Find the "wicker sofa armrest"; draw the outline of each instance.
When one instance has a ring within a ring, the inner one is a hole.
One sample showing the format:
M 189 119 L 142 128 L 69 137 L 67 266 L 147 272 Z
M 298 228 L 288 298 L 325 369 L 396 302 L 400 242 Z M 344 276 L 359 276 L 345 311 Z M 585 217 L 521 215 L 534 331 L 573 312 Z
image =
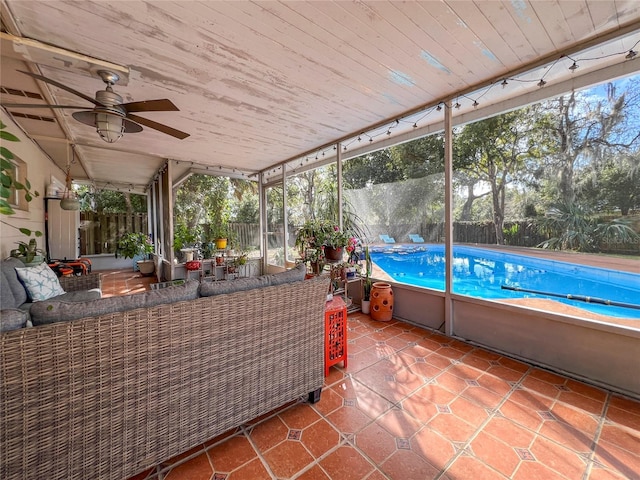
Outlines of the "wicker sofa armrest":
M 101 289 L 101 275 L 97 271 L 86 275 L 78 276 L 64 276 L 59 279 L 62 288 L 67 292 L 96 289 L 96 288 Z

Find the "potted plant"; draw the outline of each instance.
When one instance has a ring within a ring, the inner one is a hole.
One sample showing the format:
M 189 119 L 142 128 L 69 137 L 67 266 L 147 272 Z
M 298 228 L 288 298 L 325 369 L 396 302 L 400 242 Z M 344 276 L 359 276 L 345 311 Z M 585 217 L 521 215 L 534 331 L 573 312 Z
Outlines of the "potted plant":
M 297 233 L 295 245 L 298 250 L 303 261 L 313 264 L 322 263 L 327 260 L 335 262 L 341 260 L 344 248 L 348 243 L 351 236 L 349 233 L 340 230 L 339 227 L 332 222 L 327 220 L 309 220 L 302 225 Z
M 214 228 L 212 237 L 215 241 L 216 249 L 222 250 L 227 248 L 229 237 L 229 230 L 228 226 L 226 222 L 222 222 Z
M 140 232 L 136 233 L 131 232 L 123 235 L 117 242 L 116 259 L 119 254 L 126 258 L 132 258 L 134 261 L 134 267 L 137 264 L 141 274 L 146 275 L 154 274 L 154 262 L 150 259 L 150 255 L 154 252 L 154 245 L 149 235 Z
M 338 261 L 342 259 L 344 249 L 348 244 L 351 237 L 349 233 L 340 230 L 339 226 L 333 225 L 325 237 L 324 245 L 326 258 L 331 260 Z
M 37 242 L 35 238 L 31 238 L 28 243 L 22 241 L 18 242 L 18 248 L 11 251 L 10 256 L 20 259 L 26 266 L 33 266 L 41 264 L 44 261 L 46 254 L 43 250 L 37 247 Z
M 199 225 L 194 228 L 192 228 L 182 223 L 178 223 L 174 229 L 174 250 L 176 255 L 182 255 L 182 260 L 186 262 L 192 260 L 194 256 L 195 246 L 198 241 L 201 234 L 201 229 Z
M 246 264 L 248 259 L 248 255 L 246 252 L 242 252 L 241 254 L 237 256 L 232 260 L 228 266 L 228 273 L 235 273 L 239 271 L 239 267 Z
M 370 297 L 372 286 L 372 282 L 370 278 L 372 271 L 372 264 L 369 252 L 368 246 L 364 248 L 365 264 L 365 275 L 363 281 L 363 294 L 361 306 L 361 311 L 365 314 L 369 314 L 370 310 Z

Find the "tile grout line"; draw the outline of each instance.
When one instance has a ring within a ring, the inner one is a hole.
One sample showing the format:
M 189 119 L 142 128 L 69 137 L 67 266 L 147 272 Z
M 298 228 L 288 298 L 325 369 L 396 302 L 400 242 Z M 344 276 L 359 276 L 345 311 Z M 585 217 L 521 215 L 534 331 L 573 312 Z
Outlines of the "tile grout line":
M 451 467 L 458 459 L 460 457 L 464 455 L 465 451 L 483 430 L 490 421 L 495 418 L 500 409 L 507 401 L 513 392 L 517 390 L 531 370 L 530 365 L 527 370 L 518 381 L 513 383 L 510 390 L 505 394 L 497 406 L 493 408 L 491 414 L 480 424 L 476 430 L 467 440 L 454 456 L 449 460 L 433 480 L 441 480 L 446 474 L 447 469 Z M 484 465 L 492 470 L 496 470 L 494 468 L 479 459 L 478 460 Z M 461 358 L 465 358 L 466 356 L 479 349 L 477 347 L 461 357 Z M 460 397 L 459 393 L 456 398 Z M 450 369 L 448 366 L 446 370 Z
M 527 370 L 519 380 L 512 385 L 509 391 L 502 399 L 491 414 L 482 423 L 474 433 L 448 462 L 433 480 L 437 480 L 442 478 L 446 471 L 459 457 L 463 455 L 465 450 L 470 444 L 479 434 L 489 421 L 494 418 L 499 409 L 507 400 L 513 391 L 517 390 L 524 379 L 531 369 L 530 365 Z M 390 403 L 392 407 L 386 410 L 377 417 L 373 421 L 368 423 L 364 428 L 375 422 L 379 418 L 390 410 L 395 407 L 404 411 L 401 405 L 402 401 L 394 401 L 390 400 L 380 393 L 373 391 L 370 387 L 359 380 L 353 377 L 353 373 L 350 373 L 352 379 Z M 453 359 L 449 358 L 450 364 L 436 375 L 430 379 L 435 380 L 459 363 L 453 363 Z M 388 358 L 392 355 L 388 355 L 370 365 L 361 369 L 357 373 L 371 367 L 383 360 Z M 479 347 L 474 347 L 471 351 L 464 353 L 458 360 L 466 357 L 475 351 L 480 351 Z M 414 345 L 408 344 L 397 351 L 393 354 L 397 354 L 407 349 L 412 348 Z M 425 385 L 423 385 L 409 392 L 406 398 L 415 393 Z M 358 448 L 358 451 L 370 460 L 368 456 Z M 410 412 L 405 412 L 413 418 L 415 418 Z M 455 398 L 458 398 L 462 395 L 458 394 Z M 377 464 L 373 463 L 378 471 Z M 416 418 L 422 425 L 423 422 Z M 493 470 L 493 467 L 487 466 Z M 422 428 L 426 427 L 425 423 Z M 431 353 L 438 353 L 436 351 Z M 387 478 L 389 477 L 385 474 Z
M 246 424 L 241 426 L 241 430 L 249 442 L 255 453 L 257 457 L 265 468 L 267 472 L 271 477 L 272 480 L 278 480 L 275 474 L 270 467 L 268 463 L 262 454 L 252 438 L 251 433 L 254 428 L 262 422 L 260 422 L 257 424 L 247 428 Z M 268 417 L 265 421 L 272 418 L 278 414 Z M 215 474 L 215 468 L 214 471 Z
M 447 463 L 443 468 L 436 476 L 433 480 L 441 479 L 445 472 L 460 456 L 464 454 L 464 450 L 469 446 L 471 442 L 480 432 L 489 421 L 494 417 L 500 406 L 504 404 L 513 391 L 515 391 L 526 375 L 523 375 L 521 379 L 513 385 L 507 394 L 503 398 L 495 410 L 478 428 L 470 438 Z M 415 346 L 415 342 L 410 342 L 405 346 L 398 350 L 396 350 L 394 354 L 388 355 L 382 358 L 370 365 L 361 369 L 357 372 L 353 372 L 349 374 L 352 379 L 390 403 L 392 407 L 386 410 L 377 417 L 373 421 L 368 423 L 364 428 L 376 422 L 376 420 L 393 408 L 399 408 L 402 412 L 404 410 L 401 404 L 404 399 L 400 401 L 394 401 L 390 400 L 380 393 L 376 392 L 356 378 L 352 374 L 360 372 L 375 365 L 381 361 Z M 432 381 L 445 374 L 449 370 L 459 363 L 452 361 L 455 360 L 448 357 L 450 364 L 445 368 L 440 370 L 438 374 L 430 379 Z M 481 350 L 475 346 L 470 352 L 460 352 L 464 354 L 460 358 L 464 358 L 473 352 Z M 424 386 L 424 384 L 413 390 L 407 395 L 405 399 L 414 394 Z M 369 460 L 373 461 L 359 449 L 357 450 Z M 423 422 L 416 418 L 425 428 L 427 426 Z M 413 418 L 415 418 L 410 412 L 405 412 Z M 531 368 L 529 366 L 526 373 L 528 373 Z M 377 466 L 374 461 L 377 470 L 381 470 Z M 459 393 L 455 398 L 461 397 Z M 383 471 L 382 473 L 389 478 Z M 437 353 L 436 350 L 431 353 Z
M 605 401 L 603 410 L 595 433 L 593 439 L 591 446 L 587 464 L 582 479 L 584 480 L 588 480 L 590 474 L 595 462 L 596 451 L 601 434 L 604 426 L 607 420 L 606 419 L 611 399 L 612 392 L 607 392 L 607 396 Z

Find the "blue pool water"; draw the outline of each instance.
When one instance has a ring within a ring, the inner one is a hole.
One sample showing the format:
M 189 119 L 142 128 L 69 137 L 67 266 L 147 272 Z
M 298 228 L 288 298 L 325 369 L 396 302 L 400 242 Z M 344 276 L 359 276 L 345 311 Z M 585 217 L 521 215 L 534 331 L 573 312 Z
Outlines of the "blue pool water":
M 636 274 L 551 260 L 487 249 L 455 245 L 454 250 L 454 269 L 453 289 L 454 293 L 489 299 L 530 298 L 548 298 L 596 313 L 615 317 L 640 319 L 640 273 Z M 404 246 L 395 245 L 371 249 L 372 261 L 399 283 L 445 290 L 445 266 L 444 245 Z M 591 303 L 564 298 L 568 295 L 588 297 L 636 306 L 636 308 Z M 503 286 L 553 294 L 562 296 L 506 290 Z

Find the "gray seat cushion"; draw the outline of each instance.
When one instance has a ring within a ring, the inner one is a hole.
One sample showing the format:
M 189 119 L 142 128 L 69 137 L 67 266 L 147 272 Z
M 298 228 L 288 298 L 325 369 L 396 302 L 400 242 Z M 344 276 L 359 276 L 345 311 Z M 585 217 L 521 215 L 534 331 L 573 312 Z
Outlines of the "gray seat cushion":
M 22 328 L 26 327 L 27 323 L 29 319 L 29 315 L 27 311 L 19 309 L 4 309 L 0 311 L 0 332 L 3 332 Z
M 65 302 L 82 302 L 99 299 L 102 297 L 101 289 L 97 288 L 95 289 L 76 291 L 67 292 L 61 295 L 54 297 L 48 300 L 62 301 Z
M 18 267 L 22 268 L 26 265 L 18 259 L 14 258 L 8 258 L 0 263 L 0 296 L 2 308 L 17 308 L 27 301 L 27 294 L 25 288 L 19 279 L 15 268 Z
M 269 284 L 274 286 L 304 280 L 307 272 L 306 267 L 304 263 L 300 263 L 295 267 L 289 270 L 282 272 L 268 275 L 269 279 Z
M 206 297 L 237 292 L 240 291 L 245 291 L 269 286 L 268 280 L 264 277 L 252 277 L 248 278 L 244 278 L 227 281 L 212 281 L 206 280 L 201 283 L 200 288 L 200 294 L 202 297 Z
M 71 292 L 52 299 L 34 303 L 30 310 L 32 322 L 34 326 L 52 323 L 102 315 L 139 308 L 147 308 L 163 304 L 198 298 L 198 291 L 199 283 L 195 281 L 189 281 L 182 285 L 169 287 L 163 289 L 147 291 L 139 294 L 102 298 L 81 302 L 64 301 L 59 299 L 77 292 Z
M 256 277 L 244 278 L 227 281 L 220 281 L 216 282 L 210 281 L 203 281 L 200 287 L 200 295 L 204 297 L 231 293 L 239 291 L 245 291 L 270 286 L 274 286 L 304 280 L 306 273 L 306 268 L 304 264 L 300 264 L 294 268 L 283 272 Z

